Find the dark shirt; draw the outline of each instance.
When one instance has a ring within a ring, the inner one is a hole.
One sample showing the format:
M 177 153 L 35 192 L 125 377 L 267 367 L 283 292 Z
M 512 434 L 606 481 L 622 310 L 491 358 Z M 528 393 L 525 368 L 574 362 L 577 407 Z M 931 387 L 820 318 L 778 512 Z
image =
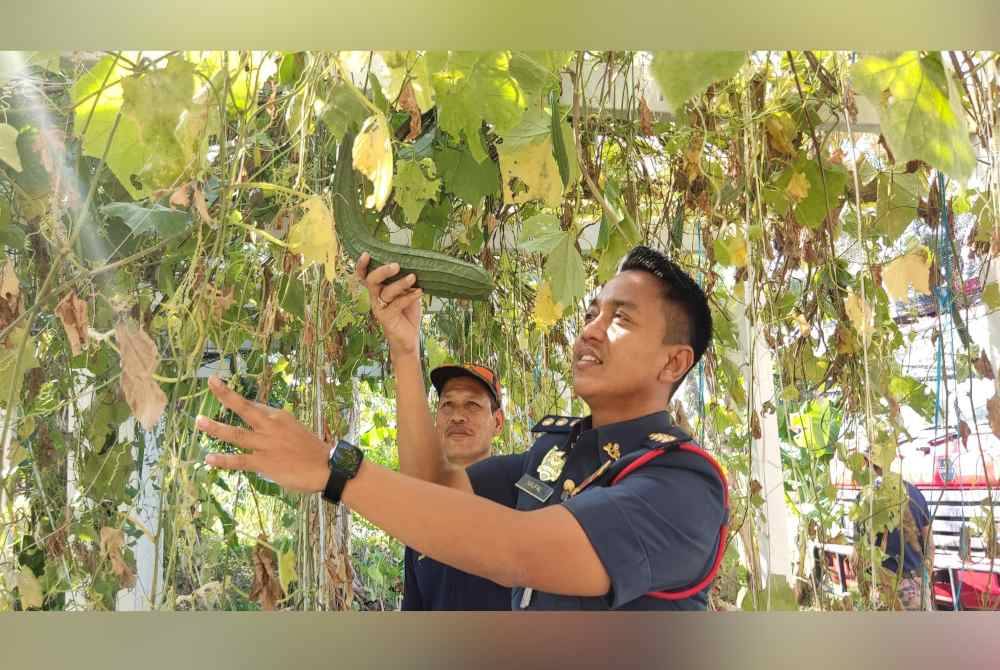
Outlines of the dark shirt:
M 661 446 L 649 436 L 667 434 L 688 442 L 691 438 L 672 425 L 666 412 L 659 412 L 637 419 L 592 429 L 590 419 L 568 419 L 563 426 L 541 423 L 532 430 L 543 431 L 529 450 L 522 454 L 492 457 L 467 468 L 475 493 L 517 510 L 531 510 L 562 503 L 581 525 L 611 580 L 611 590 L 606 596 L 580 597 L 532 592 L 527 602 L 527 610 L 689 610 L 706 609 L 708 587 L 685 600 L 663 600 L 645 595 L 651 591 L 678 590 L 697 584 L 709 571 L 717 553 L 720 529 L 725 517 L 723 483 L 706 459 L 683 451 L 673 451 L 650 461 L 613 486 L 607 485 L 627 464 L 646 451 Z M 553 447 L 565 454 L 565 463 L 556 480 L 543 483 L 553 491 L 544 502 L 515 486 L 524 474 L 539 479 L 539 467 Z M 574 497 L 563 499 L 564 483 L 568 478 L 578 485 L 610 459 L 615 461 L 600 478 Z M 522 609 L 525 588 L 513 588 L 511 609 Z M 604 447 L 616 444 L 621 457 L 614 460 Z
M 430 557 L 422 556 L 407 546 L 404 558 L 404 595 L 402 605 L 403 611 L 510 611 L 511 589 L 436 561 Z
M 909 510 L 917 527 L 918 541 L 921 546 L 919 551 L 907 542 L 904 547 L 901 530 L 902 520 L 896 528 L 889 532 L 886 542 L 885 553 L 889 556 L 882 564 L 884 568 L 896 572 L 899 565 L 898 558 L 902 556 L 904 573 L 920 574 L 922 570 L 923 558 L 923 533 L 930 523 L 931 516 L 927 501 L 920 490 L 908 482 L 904 481 L 909 500 Z M 879 532 L 876 536 L 876 545 L 882 547 L 883 534 Z

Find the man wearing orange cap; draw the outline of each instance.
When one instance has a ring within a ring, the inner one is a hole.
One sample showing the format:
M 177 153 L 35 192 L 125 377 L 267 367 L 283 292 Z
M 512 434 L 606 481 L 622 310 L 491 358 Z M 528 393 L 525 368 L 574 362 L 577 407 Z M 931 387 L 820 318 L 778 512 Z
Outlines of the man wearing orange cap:
M 435 417 L 435 430 L 448 462 L 457 467 L 465 468 L 491 455 L 493 439 L 501 432 L 504 423 L 499 382 L 494 372 L 485 366 L 469 364 L 440 366 L 431 372 L 430 378 L 439 396 Z M 404 595 L 402 605 L 403 611 L 456 611 L 467 610 L 510 611 L 511 590 L 494 582 L 438 562 L 407 546 L 404 558 Z

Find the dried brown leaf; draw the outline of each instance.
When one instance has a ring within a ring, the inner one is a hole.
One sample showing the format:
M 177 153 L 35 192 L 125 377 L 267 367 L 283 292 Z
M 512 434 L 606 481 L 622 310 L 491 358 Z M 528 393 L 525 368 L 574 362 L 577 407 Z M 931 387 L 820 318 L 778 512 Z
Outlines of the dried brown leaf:
M 113 572 L 119 579 L 122 588 L 131 588 L 135 585 L 136 577 L 131 568 L 125 560 L 123 555 L 124 539 L 124 532 L 120 529 L 109 527 L 102 527 L 100 533 L 100 544 L 101 552 L 111 563 Z
M 758 440 L 762 438 L 762 430 L 760 420 L 758 413 L 754 411 L 751 416 L 751 432 L 753 439 Z
M 641 133 L 646 136 L 650 136 L 654 135 L 653 124 L 653 115 L 644 96 L 641 96 L 639 104 L 639 116 Z
M 971 430 L 969 426 L 966 421 L 962 420 L 959 423 L 959 431 L 963 447 L 967 447 L 968 440 L 971 435 Z
M 146 430 L 151 430 L 157 423 L 166 405 L 166 396 L 153 377 L 159 361 L 158 351 L 152 339 L 133 322 L 122 321 L 116 327 L 116 338 L 118 343 L 122 366 L 121 386 L 130 409 Z
M 13 312 L 19 302 L 20 288 L 12 259 L 8 259 L 0 274 L 0 301 L 6 302 Z
M 193 191 L 193 203 L 200 219 L 211 226 L 214 226 L 214 222 L 209 213 L 207 203 L 204 192 L 200 184 L 195 184 Z
M 171 195 L 169 200 L 169 204 L 174 207 L 185 209 L 189 208 L 191 204 L 192 183 L 187 183 L 177 188 Z
M 1000 438 L 1000 395 L 994 395 L 991 399 L 987 401 L 987 406 L 989 422 L 994 435 Z
M 87 303 L 71 291 L 60 301 L 55 309 L 55 314 L 60 320 L 63 326 L 70 344 L 72 355 L 77 357 L 88 345 L 88 332 L 89 324 L 87 314 Z
M 404 140 L 408 142 L 416 139 L 420 134 L 422 130 L 422 119 L 420 110 L 412 84 L 409 80 L 401 91 L 398 100 L 398 105 L 401 110 L 407 112 L 410 116 L 409 131 Z
M 249 595 L 252 600 L 257 600 L 263 610 L 271 611 L 277 609 L 277 604 L 284 596 L 280 583 L 275 552 L 267 546 L 267 537 L 262 533 L 258 538 L 258 543 L 252 553 L 252 557 L 254 569 L 254 579 L 251 591 Z
M 985 379 L 994 380 L 995 378 L 993 367 L 984 349 L 980 355 L 980 356 L 973 360 L 973 365 L 978 374 Z

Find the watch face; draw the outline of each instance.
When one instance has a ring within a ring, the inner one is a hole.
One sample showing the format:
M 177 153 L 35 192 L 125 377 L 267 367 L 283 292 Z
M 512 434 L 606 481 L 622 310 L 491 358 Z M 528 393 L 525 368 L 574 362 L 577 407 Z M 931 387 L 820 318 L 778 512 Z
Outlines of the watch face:
M 330 467 L 350 478 L 354 476 L 359 468 L 363 457 L 363 452 L 357 447 L 341 439 L 337 444 L 330 458 Z

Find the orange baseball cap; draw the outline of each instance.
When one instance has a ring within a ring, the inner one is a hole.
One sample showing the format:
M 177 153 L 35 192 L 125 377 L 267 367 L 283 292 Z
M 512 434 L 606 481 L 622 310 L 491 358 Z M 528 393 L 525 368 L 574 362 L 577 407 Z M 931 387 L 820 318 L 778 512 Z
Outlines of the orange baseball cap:
M 451 379 L 460 376 L 470 376 L 482 382 L 496 402 L 501 407 L 501 388 L 497 376 L 490 368 L 476 364 L 465 364 L 463 365 L 446 365 L 438 367 L 431 371 L 430 378 L 436 390 L 440 394 L 446 382 Z

